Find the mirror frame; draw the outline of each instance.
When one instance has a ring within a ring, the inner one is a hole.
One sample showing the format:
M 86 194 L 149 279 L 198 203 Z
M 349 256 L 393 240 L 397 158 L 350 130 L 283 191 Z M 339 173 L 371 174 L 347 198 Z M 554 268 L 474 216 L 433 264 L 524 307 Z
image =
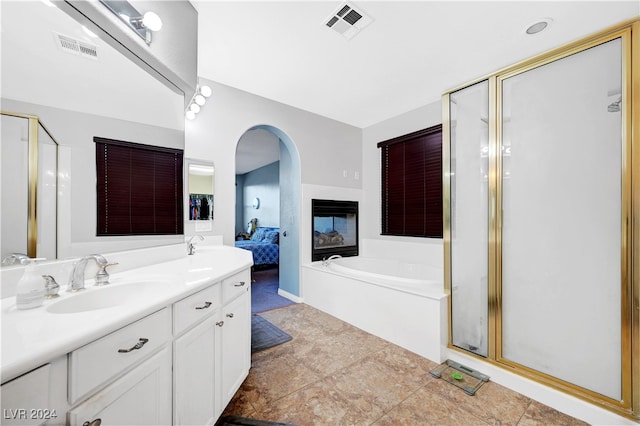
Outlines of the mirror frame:
M 11 116 L 28 120 L 28 185 L 27 222 L 27 256 L 33 258 L 37 258 L 37 204 L 38 170 L 39 140 L 39 134 L 38 130 L 41 126 L 58 148 L 59 145 L 57 141 L 51 134 L 37 116 L 0 110 L 0 115 Z M 56 173 L 56 181 L 58 180 L 57 171 Z M 58 213 L 56 210 L 56 219 Z M 56 243 L 56 252 L 57 250 L 57 241 Z

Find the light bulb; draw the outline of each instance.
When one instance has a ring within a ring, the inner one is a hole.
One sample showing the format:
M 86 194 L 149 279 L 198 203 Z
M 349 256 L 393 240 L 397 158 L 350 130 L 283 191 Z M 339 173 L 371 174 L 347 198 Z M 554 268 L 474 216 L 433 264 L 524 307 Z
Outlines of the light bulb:
M 205 97 L 210 97 L 212 93 L 212 89 L 208 86 L 205 85 L 200 87 L 200 93 Z
M 194 103 L 193 102 L 190 106 L 190 111 L 193 111 L 195 113 L 199 113 L 201 109 L 200 106 Z
M 201 106 L 205 104 L 206 102 L 206 100 L 204 96 L 200 95 L 196 95 L 194 98 L 195 103 Z
M 161 30 L 163 24 L 161 18 L 154 12 L 150 11 L 145 13 L 142 22 L 145 27 L 152 31 L 157 31 Z
M 187 111 L 185 115 L 188 120 L 192 120 L 195 119 L 196 114 L 192 111 L 191 110 Z

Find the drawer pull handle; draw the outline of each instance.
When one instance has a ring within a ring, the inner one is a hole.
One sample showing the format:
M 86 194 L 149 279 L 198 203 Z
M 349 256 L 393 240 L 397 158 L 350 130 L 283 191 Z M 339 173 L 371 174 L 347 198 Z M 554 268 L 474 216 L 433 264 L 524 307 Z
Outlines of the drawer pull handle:
M 228 313 L 227 312 L 226 317 L 231 318 L 235 317 L 234 316 L 234 314 L 232 313 Z
M 220 322 L 216 322 L 216 326 L 222 327 L 224 325 L 224 321 L 218 321 Z
M 197 310 L 205 309 L 209 308 L 212 304 L 212 302 L 205 302 L 204 306 L 199 306 L 194 309 L 198 309 Z
M 102 421 L 99 417 L 98 419 L 97 419 L 90 421 L 85 421 L 82 426 L 100 426 Z
M 137 343 L 132 347 L 129 349 L 119 349 L 118 352 L 121 353 L 128 353 L 134 350 L 137 350 L 142 348 L 149 340 L 150 339 L 144 338 L 140 338 L 138 343 Z
M 236 284 L 235 282 L 234 287 L 241 287 L 245 285 L 245 282 L 243 281 L 237 283 Z

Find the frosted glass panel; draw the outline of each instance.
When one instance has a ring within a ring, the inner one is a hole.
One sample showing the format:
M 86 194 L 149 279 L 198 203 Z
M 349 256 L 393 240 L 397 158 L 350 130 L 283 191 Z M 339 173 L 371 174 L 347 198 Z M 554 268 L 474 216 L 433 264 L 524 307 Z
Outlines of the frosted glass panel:
M 40 214 L 37 218 L 37 243 L 36 256 L 51 259 L 57 259 L 57 176 L 58 172 L 57 167 L 57 143 L 39 126 L 38 135 L 38 140 L 39 144 L 38 153 L 38 175 L 37 206 L 38 212 L 47 212 L 47 214 Z
M 621 89 L 621 42 L 616 40 L 504 80 L 503 85 L 503 143 L 502 320 L 502 357 L 615 399 L 621 399 L 621 185 L 622 143 L 620 103 Z
M 453 345 L 487 357 L 488 279 L 488 152 L 488 83 L 485 81 L 451 94 L 451 227 L 452 341 Z

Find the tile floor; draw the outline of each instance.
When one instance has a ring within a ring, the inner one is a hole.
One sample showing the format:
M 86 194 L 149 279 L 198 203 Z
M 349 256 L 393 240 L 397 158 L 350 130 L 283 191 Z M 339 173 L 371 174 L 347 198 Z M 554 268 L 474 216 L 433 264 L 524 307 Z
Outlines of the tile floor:
M 293 336 L 293 340 L 279 346 L 253 354 L 250 374 L 222 415 L 238 415 L 252 418 L 301 425 L 519 425 L 583 425 L 587 424 L 490 381 L 482 386 L 474 396 L 469 396 L 455 386 L 434 378 L 429 373 L 437 364 L 412 353 L 304 304 L 296 304 L 259 314 Z

